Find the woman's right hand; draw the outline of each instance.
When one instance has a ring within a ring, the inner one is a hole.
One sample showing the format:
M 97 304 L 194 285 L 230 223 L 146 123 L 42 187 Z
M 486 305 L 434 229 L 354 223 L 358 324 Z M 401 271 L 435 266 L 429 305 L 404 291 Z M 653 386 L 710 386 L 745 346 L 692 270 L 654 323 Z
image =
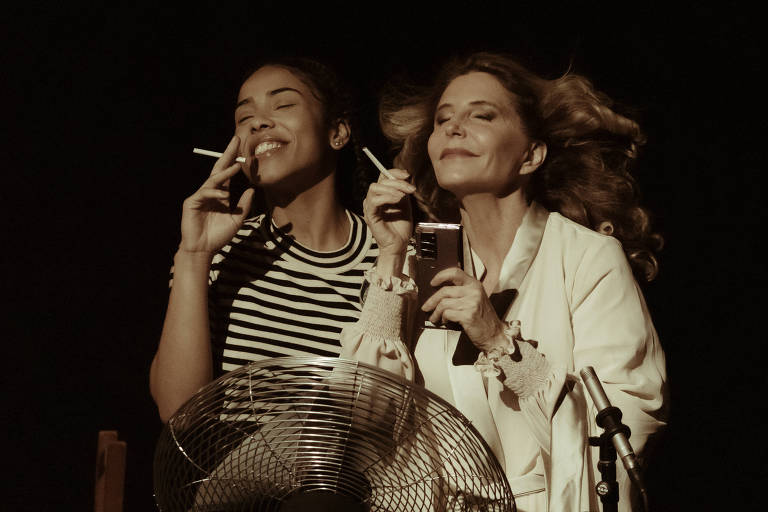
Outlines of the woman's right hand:
M 230 142 L 222 156 L 216 162 L 209 177 L 198 190 L 184 201 L 181 226 L 181 242 L 179 250 L 191 254 L 211 256 L 229 242 L 242 225 L 250 210 L 254 191 L 251 187 L 243 193 L 234 211 L 230 211 L 229 200 L 229 181 L 241 168 L 241 164 L 235 161 L 239 144 L 239 139 L 236 135 Z
M 386 258 L 396 258 L 402 263 L 412 232 L 412 219 L 410 202 L 408 196 L 416 191 L 415 187 L 407 181 L 410 177 L 409 173 L 400 169 L 389 169 L 390 174 L 395 178 L 390 179 L 381 174 L 378 181 L 371 184 L 363 204 L 365 220 L 379 246 L 380 261 Z

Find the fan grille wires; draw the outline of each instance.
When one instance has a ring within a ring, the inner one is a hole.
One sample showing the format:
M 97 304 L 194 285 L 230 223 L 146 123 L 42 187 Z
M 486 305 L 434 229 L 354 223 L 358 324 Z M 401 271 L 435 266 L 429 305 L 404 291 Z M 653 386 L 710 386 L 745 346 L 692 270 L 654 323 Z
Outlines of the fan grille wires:
M 161 511 L 287 511 L 291 502 L 310 497 L 337 496 L 365 511 L 516 510 L 507 480 L 490 449 L 470 422 L 450 404 L 418 385 L 370 365 L 337 358 L 281 357 L 252 363 L 224 375 L 203 388 L 172 417 L 163 430 L 156 446 L 154 469 L 155 499 Z

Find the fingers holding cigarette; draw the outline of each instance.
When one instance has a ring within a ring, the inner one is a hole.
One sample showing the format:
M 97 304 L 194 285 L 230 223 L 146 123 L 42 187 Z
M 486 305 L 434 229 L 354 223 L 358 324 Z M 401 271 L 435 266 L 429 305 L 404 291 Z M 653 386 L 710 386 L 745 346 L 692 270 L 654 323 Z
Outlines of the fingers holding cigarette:
M 217 158 L 209 176 L 201 188 L 201 190 L 212 189 L 217 192 L 211 192 L 206 194 L 208 198 L 228 199 L 229 180 L 242 169 L 241 164 L 246 161 L 243 157 L 234 158 L 238 151 L 240 139 L 234 135 L 223 153 L 197 148 L 193 148 L 193 153 Z M 225 192 L 226 196 L 219 193 L 220 192 Z
M 370 151 L 367 147 L 363 147 L 362 150 L 366 156 L 370 159 L 380 172 L 378 182 L 382 184 L 388 184 L 392 185 L 395 181 L 409 185 L 413 189 L 398 188 L 403 192 L 412 196 L 421 207 L 432 222 L 440 220 L 433 214 L 432 214 L 427 202 L 415 187 L 410 183 L 411 175 L 406 171 L 399 169 L 387 169 Z
M 400 169 L 392 168 L 394 169 L 387 169 L 370 151 L 367 147 L 363 147 L 362 150 L 366 156 L 370 159 L 380 172 L 378 182 L 383 183 L 390 179 L 394 182 L 407 182 L 411 176 L 407 171 Z M 412 191 L 410 190 L 406 193 L 411 193 L 415 192 L 415 186 Z
M 240 140 L 238 136 L 233 136 L 230 141 L 221 157 L 218 158 L 212 169 L 212 174 L 219 173 L 233 166 L 240 168 L 241 164 L 236 161 L 237 153 L 239 148 Z
M 387 199 L 392 204 L 400 202 L 406 195 L 410 195 L 415 193 L 416 187 L 404 180 L 409 176 L 407 172 L 397 169 L 392 169 L 393 179 L 385 178 L 376 183 L 372 183 L 369 187 L 369 194 L 371 198 L 376 198 L 377 203 L 379 199 Z M 402 179 L 398 179 L 401 175 Z
M 377 181 L 380 183 L 397 183 L 406 184 L 412 186 L 410 182 L 411 176 L 407 171 L 402 169 L 393 168 L 388 170 L 388 175 L 380 174 Z M 410 192 L 415 191 L 415 186 L 413 191 Z

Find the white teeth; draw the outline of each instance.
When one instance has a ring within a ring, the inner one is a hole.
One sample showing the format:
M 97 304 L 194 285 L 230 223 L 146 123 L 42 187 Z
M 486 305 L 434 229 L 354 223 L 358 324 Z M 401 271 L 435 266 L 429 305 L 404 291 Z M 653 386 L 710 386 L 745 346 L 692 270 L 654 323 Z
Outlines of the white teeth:
M 261 142 L 254 150 L 254 155 L 257 156 L 271 150 L 281 147 L 282 145 L 281 143 L 272 141 Z

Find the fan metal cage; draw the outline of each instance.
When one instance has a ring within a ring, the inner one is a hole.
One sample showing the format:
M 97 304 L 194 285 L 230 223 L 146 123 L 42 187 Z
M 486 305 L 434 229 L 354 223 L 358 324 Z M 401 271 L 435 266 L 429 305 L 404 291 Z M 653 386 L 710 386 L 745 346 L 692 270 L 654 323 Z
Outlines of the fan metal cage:
M 281 357 L 248 364 L 211 382 L 190 399 L 166 424 L 157 443 L 154 462 L 155 501 L 161 511 L 269 511 L 316 510 L 387 511 L 470 510 L 515 511 L 514 501 L 506 477 L 487 444 L 469 421 L 454 407 L 436 395 L 400 377 L 367 364 L 337 358 Z

